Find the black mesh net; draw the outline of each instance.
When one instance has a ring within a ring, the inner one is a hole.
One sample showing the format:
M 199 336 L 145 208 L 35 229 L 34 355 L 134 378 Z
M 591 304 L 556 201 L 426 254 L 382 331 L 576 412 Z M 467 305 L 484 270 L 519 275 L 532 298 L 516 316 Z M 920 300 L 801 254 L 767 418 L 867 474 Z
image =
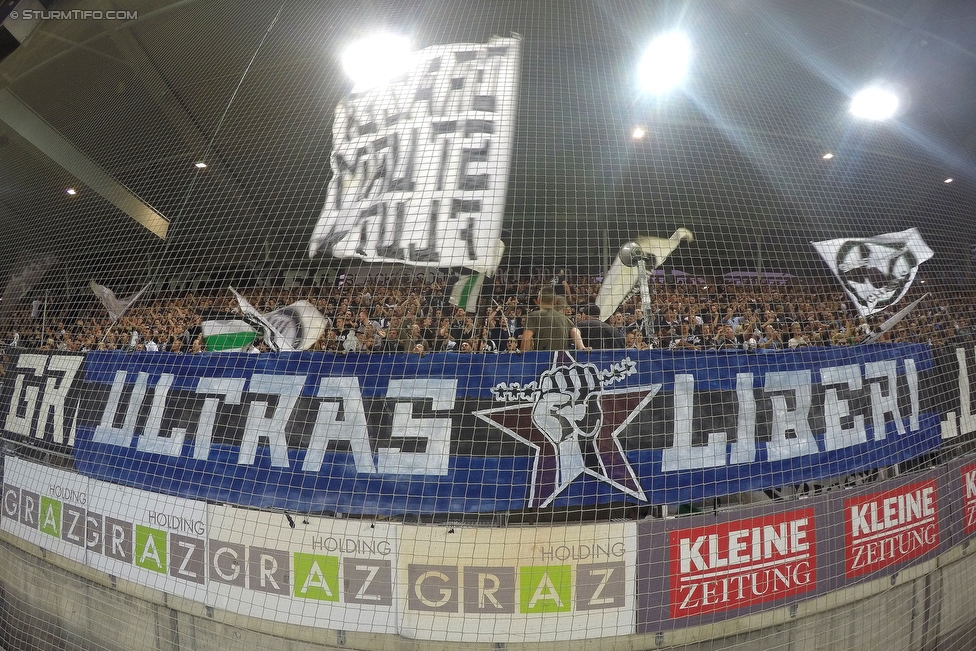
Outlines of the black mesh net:
M 464 2 L 273 3 L 19 0 L 0 8 L 0 252 L 0 458 L 0 644 L 9 649 L 412 648 L 575 648 L 970 648 L 976 500 L 972 395 L 974 292 L 974 8 L 959 2 Z

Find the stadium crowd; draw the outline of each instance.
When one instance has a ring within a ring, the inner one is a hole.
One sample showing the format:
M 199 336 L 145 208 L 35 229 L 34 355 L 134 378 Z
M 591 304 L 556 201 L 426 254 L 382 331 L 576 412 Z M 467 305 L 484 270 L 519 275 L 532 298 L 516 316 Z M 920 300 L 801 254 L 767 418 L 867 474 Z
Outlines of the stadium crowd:
M 662 348 L 688 350 L 759 349 L 854 345 L 876 330 L 895 309 L 867 318 L 861 317 L 834 279 L 812 280 L 793 278 L 783 284 L 711 281 L 652 283 L 652 304 L 644 307 L 638 294 L 627 299 L 601 327 L 594 306 L 601 278 L 538 270 L 527 276 L 501 270 L 482 292 L 478 314 L 468 314 L 448 302 L 448 282 L 443 279 L 424 280 L 423 274 L 374 277 L 330 287 L 291 289 L 253 288 L 243 294 L 261 312 L 269 312 L 301 299 L 311 302 L 326 316 L 326 330 L 312 350 L 343 352 L 404 352 L 515 353 L 527 313 L 534 309 L 539 289 L 548 285 L 555 291 L 559 308 L 578 326 L 592 348 Z M 161 293 L 139 300 L 114 325 L 97 300 L 78 310 L 76 301 L 36 300 L 10 315 L 1 326 L 7 333 L 7 347 L 71 351 L 114 349 L 199 353 L 207 350 L 200 328 L 204 320 L 241 318 L 234 298 L 227 289 L 210 293 Z M 929 296 L 880 340 L 927 343 L 938 346 L 973 336 L 976 306 L 974 293 L 920 286 L 917 282 L 897 306 L 902 307 L 929 290 Z M 595 327 L 603 328 L 605 337 L 593 342 Z

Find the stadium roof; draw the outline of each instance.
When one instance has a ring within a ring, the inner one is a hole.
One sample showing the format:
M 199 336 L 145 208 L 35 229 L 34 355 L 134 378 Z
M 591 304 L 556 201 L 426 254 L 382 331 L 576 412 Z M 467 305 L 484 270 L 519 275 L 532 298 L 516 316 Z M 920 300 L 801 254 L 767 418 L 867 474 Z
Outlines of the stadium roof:
M 816 264 L 808 240 L 919 227 L 947 269 L 965 265 L 975 238 L 976 166 L 976 4 L 964 0 L 591 2 L 587 1 L 275 2 L 98 0 L 50 3 L 49 10 L 131 11 L 126 20 L 53 17 L 39 21 L 26 41 L 0 63 L 0 217 L 4 234 L 0 259 L 9 271 L 33 256 L 54 255 L 67 268 L 95 277 L 242 264 L 326 264 L 307 260 L 307 241 L 326 197 L 333 110 L 352 86 L 339 67 L 339 52 L 351 39 L 382 29 L 409 35 L 417 47 L 456 42 L 479 42 L 515 31 L 523 37 L 521 96 L 506 217 L 506 237 L 511 260 L 597 262 L 602 240 L 614 249 L 634 234 L 668 235 L 679 226 L 696 232 L 696 243 L 675 253 L 674 266 L 705 273 L 761 265 L 790 271 Z M 641 93 L 634 82 L 636 61 L 653 34 L 683 28 L 693 42 L 694 58 L 685 90 L 657 99 Z M 847 110 L 853 92 L 877 80 L 898 91 L 904 107 L 891 122 L 873 123 L 853 118 Z M 635 125 L 647 131 L 641 140 L 631 137 Z

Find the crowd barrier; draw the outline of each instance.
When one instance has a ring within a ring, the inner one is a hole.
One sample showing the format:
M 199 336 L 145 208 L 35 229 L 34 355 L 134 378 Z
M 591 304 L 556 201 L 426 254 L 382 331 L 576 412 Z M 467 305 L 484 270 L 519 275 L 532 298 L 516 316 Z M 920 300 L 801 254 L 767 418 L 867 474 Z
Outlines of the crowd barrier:
M 440 526 L 309 516 L 290 520 L 286 514 L 185 499 L 118 485 L 9 456 L 5 458 L 0 530 L 44 551 L 120 580 L 219 610 L 278 623 L 436 641 L 514 643 L 651 634 L 716 623 L 806 601 L 881 578 L 891 578 L 971 540 L 976 530 L 976 461 L 965 457 L 921 473 L 856 489 L 832 492 L 799 500 L 680 518 L 532 527 Z

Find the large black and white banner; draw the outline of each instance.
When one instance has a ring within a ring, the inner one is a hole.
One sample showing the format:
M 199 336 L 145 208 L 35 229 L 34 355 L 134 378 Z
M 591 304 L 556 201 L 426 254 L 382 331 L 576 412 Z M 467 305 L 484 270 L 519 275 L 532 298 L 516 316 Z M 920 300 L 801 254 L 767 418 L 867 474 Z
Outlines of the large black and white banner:
M 412 68 L 403 78 L 387 86 L 356 93 L 338 103 L 333 128 L 332 175 L 327 199 L 309 243 L 311 257 L 323 251 L 337 257 L 357 257 L 367 261 L 393 262 L 432 267 L 465 267 L 491 275 L 502 257 L 501 230 L 517 103 L 520 40 L 516 38 L 492 38 L 487 44 L 454 44 L 433 46 L 415 53 Z
M 867 238 L 842 238 L 811 243 L 821 256 L 841 283 L 862 316 L 867 316 L 879 312 L 896 303 L 905 295 L 916 277 L 918 266 L 932 257 L 934 253 L 923 240 L 916 227 L 896 233 L 889 233 Z

